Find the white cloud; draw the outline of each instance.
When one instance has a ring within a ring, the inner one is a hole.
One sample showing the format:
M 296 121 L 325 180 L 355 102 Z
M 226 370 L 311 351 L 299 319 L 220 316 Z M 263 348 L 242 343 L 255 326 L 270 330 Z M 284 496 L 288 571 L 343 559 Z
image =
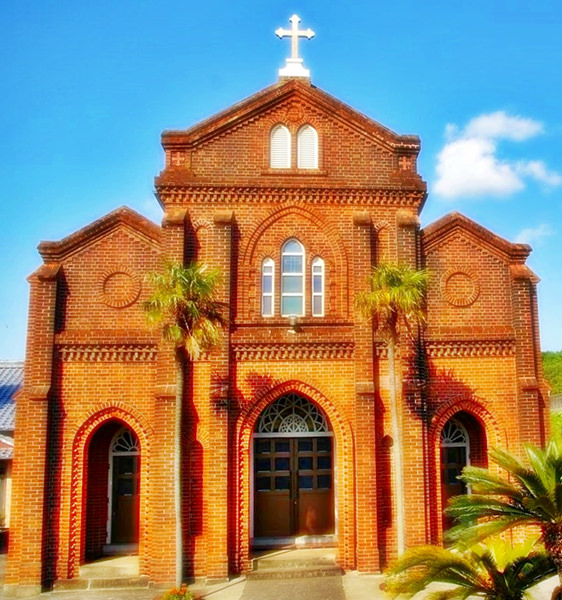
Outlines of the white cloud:
M 518 116 L 511 116 L 502 111 L 498 111 L 493 113 L 481 115 L 472 119 L 467 125 L 464 131 L 464 137 L 490 139 L 507 139 L 515 141 L 522 141 L 535 136 L 543 132 L 543 124 L 535 120 Z
M 543 238 L 551 235 L 555 232 L 550 225 L 546 224 L 540 224 L 539 226 L 533 227 L 523 229 L 516 237 L 515 240 L 516 243 L 523 243 L 530 244 Z
M 492 141 L 484 139 L 474 138 L 470 139 L 460 139 L 446 144 L 438 156 L 438 163 L 436 169 L 438 178 L 432 189 L 443 198 L 455 198 L 459 196 L 475 196 L 486 193 L 499 196 L 508 195 L 523 188 L 523 183 L 510 164 L 500 162 L 495 155 L 496 147 Z
M 522 161 L 516 164 L 517 172 L 535 179 L 550 186 L 562 185 L 562 175 L 559 174 L 553 171 L 549 171 L 543 161 Z
M 470 120 L 463 130 L 454 124 L 447 124 L 445 131 L 446 143 L 438 155 L 436 169 L 437 178 L 433 188 L 436 194 L 444 198 L 473 197 L 482 195 L 505 196 L 525 188 L 525 178 L 529 177 L 550 186 L 562 185 L 562 175 L 548 170 L 544 162 L 529 160 L 518 161 L 502 160 L 497 156 L 497 147 L 500 140 L 520 142 L 544 132 L 544 127 L 541 122 L 519 116 L 509 115 L 502 110 L 493 113 L 481 115 Z

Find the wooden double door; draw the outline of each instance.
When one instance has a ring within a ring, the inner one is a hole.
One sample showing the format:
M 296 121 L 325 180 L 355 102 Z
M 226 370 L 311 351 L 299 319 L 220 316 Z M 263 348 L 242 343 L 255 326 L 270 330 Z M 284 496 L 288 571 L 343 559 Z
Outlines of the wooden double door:
M 332 436 L 312 436 L 310 437 L 257 437 L 254 441 L 254 537 L 285 537 L 289 536 L 330 534 L 334 532 L 333 453 Z
M 114 544 L 137 543 L 139 535 L 139 456 L 134 454 L 113 456 L 113 469 L 111 516 L 111 538 L 110 543 Z

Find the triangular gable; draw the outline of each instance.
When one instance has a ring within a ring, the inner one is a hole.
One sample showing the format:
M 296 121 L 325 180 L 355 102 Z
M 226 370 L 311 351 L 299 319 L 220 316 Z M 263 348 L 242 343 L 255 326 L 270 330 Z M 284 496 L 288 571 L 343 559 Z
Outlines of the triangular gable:
M 292 98 L 298 98 L 307 103 L 328 114 L 334 119 L 339 120 L 347 126 L 392 152 L 399 150 L 403 153 L 418 154 L 420 149 L 420 138 L 414 135 L 399 135 L 309 83 L 294 79 L 287 79 L 271 86 L 184 131 L 164 131 L 162 135 L 162 144 L 165 149 L 181 146 L 185 149 L 193 148 L 242 124 L 261 115 Z
M 83 228 L 59 241 L 44 241 L 39 244 L 38 249 L 45 263 L 54 263 L 59 262 L 76 252 L 93 243 L 120 227 L 124 226 L 140 237 L 145 239 L 147 243 L 159 247 L 161 238 L 161 228 L 151 221 L 128 207 L 120 207 Z
M 509 263 L 516 264 L 524 264 L 531 251 L 531 247 L 527 244 L 513 243 L 499 236 L 465 216 L 457 212 L 452 212 L 424 228 L 421 233 L 425 253 L 429 253 L 452 237 L 462 232 L 474 239 L 491 253 Z

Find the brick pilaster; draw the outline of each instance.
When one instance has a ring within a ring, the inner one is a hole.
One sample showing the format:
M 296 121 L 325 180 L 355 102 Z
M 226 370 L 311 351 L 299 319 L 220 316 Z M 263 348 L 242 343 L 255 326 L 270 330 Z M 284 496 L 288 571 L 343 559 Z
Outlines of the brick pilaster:
M 55 327 L 58 265 L 45 264 L 29 278 L 31 288 L 24 388 L 18 399 L 15 436 L 17 442 L 14 448 L 12 506 L 12 520 L 10 532 L 10 551 L 5 582 L 7 593 L 40 591 L 42 583 L 48 584 L 53 574 L 56 549 L 53 545 L 56 535 L 47 513 L 45 483 L 49 476 L 47 460 L 47 448 L 49 397 L 51 391 L 53 364 L 53 346 Z M 29 540 L 36 541 L 30 545 Z
M 355 450 L 356 488 L 356 552 L 357 570 L 364 572 L 373 572 L 380 570 L 380 559 L 378 543 L 377 483 L 376 454 L 376 441 L 375 389 L 373 371 L 373 335 L 372 322 L 355 313 L 354 339 L 355 343 L 356 411 L 356 439 L 361 441 Z M 356 213 L 354 217 L 353 254 L 354 286 L 355 292 L 366 290 L 373 262 L 374 251 L 373 242 L 373 230 L 370 215 L 366 213 Z
M 208 525 L 207 580 L 223 580 L 228 577 L 229 563 L 228 541 L 230 537 L 229 532 L 232 527 L 230 523 L 230 503 L 228 484 L 229 478 L 229 400 L 231 392 L 229 382 L 230 371 L 229 352 L 229 333 L 224 332 L 220 344 L 211 354 L 211 386 L 209 398 L 210 410 L 209 436 L 212 441 L 212 446 L 207 453 L 207 504 L 209 508 Z M 231 305 L 232 241 L 233 214 L 228 212 L 214 214 L 213 222 L 214 226 L 209 234 L 208 251 L 213 267 L 218 267 L 222 274 L 222 283 L 217 299 Z

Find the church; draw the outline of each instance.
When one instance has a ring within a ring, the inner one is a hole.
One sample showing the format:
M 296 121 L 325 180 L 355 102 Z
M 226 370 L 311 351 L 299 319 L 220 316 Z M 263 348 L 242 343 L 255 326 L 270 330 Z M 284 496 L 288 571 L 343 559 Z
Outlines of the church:
M 155 180 L 156 196 L 165 213 L 159 225 L 123 206 L 60 241 L 40 242 L 42 264 L 30 277 L 30 308 L 24 383 L 17 397 L 11 528 L 5 590 L 20 593 L 48 588 L 58 581 L 80 579 L 80 567 L 108 553 L 137 553 L 139 574 L 160 586 L 175 581 L 174 468 L 176 365 L 175 351 L 147 321 L 142 305 L 151 292 L 146 275 L 162 269 L 163 258 L 187 264 L 195 260 L 222 271 L 219 299 L 228 306 L 228 325 L 219 346 L 188 365 L 183 389 L 181 435 L 183 563 L 186 576 L 218 580 L 249 571 L 253 554 L 258 548 L 334 546 L 342 569 L 379 572 L 401 548 L 443 541 L 443 508 L 450 495 L 466 492 L 456 477 L 466 464 L 487 466 L 487 449 L 497 446 L 518 452 L 526 442 L 542 445 L 548 434 L 548 400 L 541 367 L 535 275 L 526 264 L 531 247 L 507 241 L 460 214 L 454 212 L 421 229 L 419 217 L 427 197 L 426 185 L 417 171 L 420 138 L 394 132 L 314 86 L 298 52 L 299 38 L 315 35 L 301 30 L 296 15 L 290 29 L 275 32 L 292 39 L 292 52 L 276 83 L 190 128 L 162 133 L 165 166 Z M 371 270 L 383 262 L 429 270 L 425 325 L 414 337 L 400 336 L 395 366 L 401 439 L 393 439 L 390 413 L 389 358 L 385 342 L 356 308 L 355 296 L 368 289 Z M 401 533 L 396 502 L 399 486 L 407 504 Z M 395 443 L 403 449 L 402 471 L 396 474 L 392 456 Z

